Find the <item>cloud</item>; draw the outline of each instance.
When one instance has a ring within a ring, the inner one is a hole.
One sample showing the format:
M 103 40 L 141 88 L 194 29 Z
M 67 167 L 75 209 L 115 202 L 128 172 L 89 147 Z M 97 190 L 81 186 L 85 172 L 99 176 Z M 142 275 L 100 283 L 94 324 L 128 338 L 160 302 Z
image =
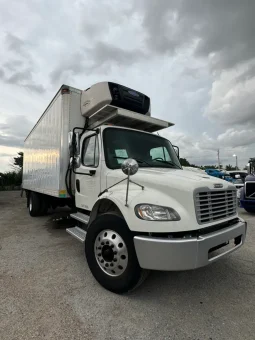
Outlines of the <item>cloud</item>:
M 0 79 L 4 79 L 5 77 L 5 73 L 1 68 L 0 70 Z
M 9 136 L 4 136 L 0 134 L 0 146 L 20 147 L 23 147 L 24 142 L 24 138 L 11 135 L 13 136 L 7 135 Z
M 224 133 L 220 134 L 217 138 L 217 140 L 221 146 L 228 146 L 237 147 L 251 145 L 255 143 L 255 138 L 254 129 L 250 129 L 236 130 L 233 128 L 226 130 Z
M 223 0 L 219 1 L 203 0 L 184 1 L 174 0 L 160 0 L 156 2 L 152 0 L 141 0 L 139 9 L 143 17 L 143 26 L 147 34 L 146 44 L 148 50 L 155 55 L 166 55 L 179 57 L 183 54 L 192 54 L 194 59 L 206 60 L 208 69 L 211 73 L 213 80 L 210 101 L 205 110 L 205 117 L 230 127 L 234 124 L 255 124 L 255 101 L 254 97 L 255 71 L 255 23 L 254 19 L 255 3 L 249 0 L 241 1 L 233 1 Z M 185 73 L 194 76 L 194 68 L 190 67 Z
M 103 42 L 98 42 L 95 47 L 87 50 L 87 52 L 90 57 L 92 61 L 92 67 L 95 68 L 105 64 L 113 64 L 124 65 L 128 66 L 138 62 L 146 57 L 144 53 L 140 50 L 136 49 L 125 49 Z
M 8 153 L 0 152 L 0 157 L 12 157 L 13 155 L 14 154 Z
M 129 66 L 140 61 L 146 58 L 145 54 L 142 51 L 133 49 L 125 49 L 103 42 L 98 42 L 92 47 L 88 48 L 84 48 L 83 52 L 78 52 L 68 57 L 63 59 L 61 63 L 50 73 L 50 77 L 52 84 L 61 83 L 66 82 L 71 81 L 72 77 L 86 71 L 90 73 L 95 72 L 101 71 L 112 66 Z
M 72 54 L 69 56 L 64 57 L 62 60 L 52 72 L 51 70 L 50 76 L 50 80 L 52 84 L 68 82 L 71 81 L 71 78 L 76 75 L 83 72 L 84 70 L 84 54 L 80 53 L 76 53 Z
M 15 35 L 11 34 L 12 33 L 7 33 L 5 38 L 6 42 L 6 46 L 8 50 L 14 52 L 15 55 L 23 56 L 25 57 L 29 54 L 26 52 L 26 48 L 24 40 L 21 39 Z
M 155 53 L 161 54 L 168 52 L 172 53 L 177 50 L 188 46 L 193 46 L 195 55 L 199 57 L 206 57 L 210 56 L 211 67 L 219 70 L 231 68 L 240 62 L 246 61 L 254 58 L 255 52 L 254 34 L 255 26 L 254 17 L 255 3 L 248 0 L 241 1 L 215 0 L 217 1 L 205 0 L 182 1 L 176 0 L 160 0 L 156 2 L 153 0 L 141 0 L 139 8 L 143 16 L 143 26 L 147 33 L 147 40 L 148 48 Z
M 18 148 L 6 146 L 1 146 L 0 144 L 0 174 L 1 172 L 3 173 L 6 171 L 13 170 L 12 166 L 13 162 L 13 157 L 17 156 L 18 151 L 22 151 L 22 148 Z
M 15 116 L 8 116 L 5 121 L 5 122 L 0 123 L 0 146 L 21 147 L 23 147 L 25 137 L 31 129 L 33 125 L 33 123 L 29 120 L 28 120 L 26 116 L 22 115 L 19 115 Z
M 23 139 L 32 126 L 30 120 L 35 122 L 55 94 L 61 83 L 67 83 L 75 87 L 83 89 L 98 81 L 109 80 L 126 85 L 145 93 L 152 98 L 152 116 L 176 122 L 176 127 L 168 130 L 174 143 L 181 146 L 181 155 L 185 155 L 191 162 L 201 163 L 217 161 L 217 149 L 220 148 L 221 158 L 228 163 L 232 161 L 233 149 L 247 159 L 254 146 L 252 131 L 255 126 L 254 112 L 255 54 L 254 17 L 255 2 L 250 1 L 206 0 L 183 1 L 179 0 L 134 0 L 120 3 L 116 0 L 102 0 L 100 4 L 92 0 L 83 1 L 79 0 L 73 2 L 70 11 L 70 4 L 67 0 L 54 2 L 45 0 L 47 3 L 10 0 L 6 6 L 2 6 L 0 14 L 0 54 L 1 64 L 0 75 L 1 89 L 0 100 L 1 112 L 13 118 L 0 123 L 0 144 L 22 146 Z M 15 120 L 23 122 L 14 126 Z M 58 16 L 53 15 L 58 7 Z
M 200 137 L 195 137 L 180 131 L 171 131 L 170 129 L 165 131 L 160 132 L 160 135 L 166 138 L 172 142 L 172 144 L 177 145 L 180 149 L 180 157 L 185 158 L 191 163 L 198 165 L 210 165 L 218 163 L 217 156 L 218 149 L 220 152 L 220 158 L 221 164 L 226 165 L 230 163 L 235 164 L 235 160 L 232 155 L 237 153 L 240 166 L 244 166 L 248 161 L 255 147 L 255 138 L 253 129 L 240 131 L 233 129 L 229 129 L 225 132 L 215 137 L 215 138 L 209 135 L 205 132 L 200 135 Z
M 3 64 L 3 67 L 7 69 L 7 70 L 14 71 L 18 68 L 23 66 L 24 64 L 25 63 L 21 60 L 14 60 L 16 59 L 8 61 Z
M 253 70 L 254 65 L 250 66 L 246 64 L 243 64 L 233 70 L 224 72 L 216 79 L 214 81 L 212 85 L 211 98 L 205 112 L 205 116 L 223 123 L 224 124 L 229 126 L 237 124 L 246 125 L 251 124 L 255 126 L 255 74 L 250 73 L 247 78 L 248 71 L 251 67 Z
M 5 43 L 6 49 L 10 54 L 8 60 L 3 63 L 3 67 L 0 71 L 0 78 L 4 83 L 18 86 L 23 87 L 35 92 L 44 92 L 45 88 L 41 84 L 37 84 L 33 79 L 35 67 L 34 59 L 29 51 L 29 45 L 22 39 L 8 32 L 5 37 Z
M 26 70 L 14 73 L 7 79 L 6 80 L 8 83 L 13 84 L 22 83 L 24 81 L 32 80 L 30 79 L 32 78 L 31 71 L 28 69 Z

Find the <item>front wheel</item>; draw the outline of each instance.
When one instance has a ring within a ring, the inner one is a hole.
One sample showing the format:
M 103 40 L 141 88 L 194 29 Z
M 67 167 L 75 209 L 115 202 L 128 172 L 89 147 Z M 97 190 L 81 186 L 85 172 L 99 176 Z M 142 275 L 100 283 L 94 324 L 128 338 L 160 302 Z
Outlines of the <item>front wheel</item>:
M 105 288 L 115 293 L 124 293 L 134 289 L 143 282 L 146 277 L 148 272 L 140 268 L 136 255 L 132 235 L 124 219 L 118 216 L 109 214 L 103 214 L 94 221 L 92 223 L 88 229 L 85 242 L 85 253 L 90 270 L 98 282 Z

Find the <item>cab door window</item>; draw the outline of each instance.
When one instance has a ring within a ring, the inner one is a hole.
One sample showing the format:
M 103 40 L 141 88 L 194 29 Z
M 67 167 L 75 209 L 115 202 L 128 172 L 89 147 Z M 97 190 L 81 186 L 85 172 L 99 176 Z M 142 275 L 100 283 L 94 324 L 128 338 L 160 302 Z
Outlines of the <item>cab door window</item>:
M 97 167 L 99 163 L 99 153 L 98 140 L 96 135 L 92 135 L 94 136 L 89 137 L 84 140 L 83 145 L 82 162 L 84 166 L 91 167 Z

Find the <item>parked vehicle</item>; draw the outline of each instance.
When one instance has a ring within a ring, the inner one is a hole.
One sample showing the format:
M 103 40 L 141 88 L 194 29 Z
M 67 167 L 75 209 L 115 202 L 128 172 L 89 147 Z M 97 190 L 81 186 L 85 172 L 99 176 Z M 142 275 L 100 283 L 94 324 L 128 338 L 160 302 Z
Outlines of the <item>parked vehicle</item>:
M 244 185 L 246 176 L 247 176 L 247 172 L 245 171 L 234 170 L 232 171 L 227 171 L 227 174 L 233 178 L 233 183 L 237 189 L 241 189 Z
M 248 166 L 248 174 L 245 178 L 245 181 L 244 186 L 240 191 L 240 206 L 244 208 L 247 212 L 251 213 L 255 213 L 255 158 L 251 158 L 249 163 Z
M 237 216 L 236 190 L 233 185 L 223 180 L 206 175 L 183 170 L 173 146 L 168 140 L 153 133 L 174 124 L 150 116 L 150 99 L 142 93 L 117 84 L 104 82 L 92 86 L 85 91 L 63 85 L 53 99 L 26 139 L 24 153 L 23 188 L 26 192 L 29 213 L 33 217 L 45 214 L 49 208 L 68 205 L 77 211 L 70 215 L 76 222 L 76 227 L 66 229 L 73 236 L 85 244 L 85 253 L 88 265 L 96 280 L 108 290 L 118 293 L 122 293 L 133 289 L 143 281 L 149 270 L 175 271 L 193 269 L 210 264 L 242 246 L 245 240 L 246 230 L 246 223 Z M 229 250 L 224 246 L 231 244 Z
M 209 175 L 214 177 L 223 179 L 229 182 L 233 183 L 233 181 L 232 177 L 227 174 L 226 172 L 218 170 L 219 169 L 205 169 L 205 172 Z

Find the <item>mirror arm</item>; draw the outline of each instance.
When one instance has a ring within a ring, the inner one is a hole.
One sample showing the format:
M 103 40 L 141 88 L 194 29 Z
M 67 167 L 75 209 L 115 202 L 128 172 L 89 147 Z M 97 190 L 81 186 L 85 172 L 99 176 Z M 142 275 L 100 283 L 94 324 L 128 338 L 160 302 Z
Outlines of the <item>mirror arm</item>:
M 99 193 L 98 197 L 99 197 L 106 192 L 108 192 L 109 189 L 113 187 L 126 180 L 128 178 L 125 178 L 120 181 L 107 188 L 101 192 Z
M 128 195 L 129 189 L 130 175 L 130 169 L 128 169 L 127 183 L 126 196 L 126 201 L 125 206 L 128 207 Z

